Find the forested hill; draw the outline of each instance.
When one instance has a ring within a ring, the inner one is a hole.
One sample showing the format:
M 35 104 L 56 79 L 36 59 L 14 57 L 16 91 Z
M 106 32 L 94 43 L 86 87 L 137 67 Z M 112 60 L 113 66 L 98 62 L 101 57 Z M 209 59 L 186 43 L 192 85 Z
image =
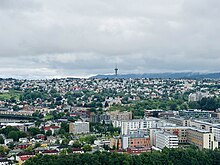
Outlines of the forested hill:
M 220 72 L 218 73 L 206 73 L 188 72 L 184 72 L 174 73 L 168 72 L 170 73 L 153 73 L 135 74 L 121 74 L 117 76 L 117 78 L 129 79 L 130 78 L 134 79 L 145 78 L 159 78 L 170 79 L 168 78 L 175 79 L 183 78 L 192 79 L 220 79 Z M 100 79 L 110 78 L 108 79 L 116 78 L 116 76 L 114 75 L 97 75 L 89 78 L 102 78 Z

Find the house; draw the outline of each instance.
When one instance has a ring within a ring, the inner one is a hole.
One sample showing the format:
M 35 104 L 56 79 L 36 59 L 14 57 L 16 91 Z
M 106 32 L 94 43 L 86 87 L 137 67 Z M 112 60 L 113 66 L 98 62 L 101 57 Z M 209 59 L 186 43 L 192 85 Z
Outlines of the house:
M 38 134 L 37 133 L 36 138 L 39 139 L 45 140 L 46 138 L 46 136 L 42 134 Z
M 17 148 L 21 149 L 25 149 L 29 147 L 31 145 L 27 143 L 21 143 L 19 144 L 18 144 Z
M 85 152 L 81 149 L 79 148 L 72 148 L 72 153 L 75 154 L 81 154 Z
M 11 160 L 10 162 L 6 157 L 0 157 L 0 165 L 7 165 L 11 164 Z
M 21 152 L 17 154 L 18 160 L 19 165 L 21 165 L 27 160 L 30 158 L 35 156 L 35 152 Z
M 57 150 L 45 150 L 41 152 L 43 153 L 41 154 L 46 155 L 58 155 L 59 151 Z
M 13 139 L 5 139 L 4 142 L 5 146 L 6 145 L 13 142 Z
M 44 127 L 44 129 L 45 133 L 50 130 L 51 130 L 52 134 L 53 135 L 59 132 L 60 128 L 59 126 L 48 126 Z
M 151 148 L 128 148 L 127 151 L 128 154 L 133 154 L 138 155 L 142 153 L 149 152 L 151 152 Z
M 23 143 L 27 143 L 28 141 L 28 139 L 26 138 L 19 138 L 19 142 Z

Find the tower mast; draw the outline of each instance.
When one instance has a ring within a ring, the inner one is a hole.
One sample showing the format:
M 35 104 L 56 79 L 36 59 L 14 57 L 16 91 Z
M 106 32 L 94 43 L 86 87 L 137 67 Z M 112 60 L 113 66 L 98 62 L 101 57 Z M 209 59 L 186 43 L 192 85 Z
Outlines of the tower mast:
M 115 76 L 119 75 L 118 74 L 118 68 L 116 63 L 115 72 Z

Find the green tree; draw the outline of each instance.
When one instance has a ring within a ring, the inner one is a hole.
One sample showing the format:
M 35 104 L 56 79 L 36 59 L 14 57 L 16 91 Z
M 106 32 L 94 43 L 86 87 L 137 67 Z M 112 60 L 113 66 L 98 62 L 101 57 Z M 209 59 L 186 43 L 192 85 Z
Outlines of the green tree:
M 82 143 L 81 145 L 80 141 L 76 140 L 76 142 L 75 140 L 72 146 L 74 148 L 81 148 L 82 147 Z
M 69 130 L 69 124 L 66 122 L 62 122 L 61 125 L 61 129 L 64 129 L 66 133 L 67 132 L 68 134 Z
M 15 144 L 12 142 L 11 142 L 8 144 L 8 148 L 12 150 L 13 148 L 14 150 Z
M 29 152 L 33 151 L 33 150 L 32 146 L 29 146 L 24 150 Z
M 120 154 L 113 152 L 96 152 L 92 154 L 84 153 L 86 154 L 77 154 L 65 155 L 67 154 L 50 156 L 48 155 L 38 155 L 29 159 L 25 163 L 25 165 L 35 165 L 39 164 L 56 165 L 62 164 L 64 165 L 71 164 L 78 165 L 85 164 L 83 165 L 93 164 L 102 165 L 100 164 L 107 165 L 118 165 L 122 164 L 135 165 L 143 165 L 147 164 L 151 165 L 175 165 L 173 164 L 182 165 L 187 165 L 191 164 L 198 165 L 202 164 L 203 165 L 207 165 L 220 164 L 220 150 L 199 150 L 190 148 L 188 149 L 165 149 L 161 152 L 155 151 L 145 153 L 138 155 Z
M 0 147 L 0 154 L 2 155 L 6 155 L 8 151 L 5 147 L 1 146 Z
M 92 149 L 91 145 L 87 144 L 83 146 L 83 149 L 85 152 L 92 151 Z
M 37 148 L 41 146 L 42 145 L 38 142 L 36 142 L 34 146 L 34 148 Z
M 52 131 L 50 130 L 49 129 L 46 133 L 46 136 L 51 136 L 52 135 Z
M 10 138 L 14 140 L 14 141 L 18 141 L 19 136 L 17 131 L 10 131 L 8 135 L 8 138 Z
M 0 135 L 0 144 L 4 144 L 4 140 L 3 136 Z
M 34 136 L 38 134 L 41 134 L 42 132 L 39 128 L 35 127 L 32 127 L 28 129 L 28 133 L 32 136 Z

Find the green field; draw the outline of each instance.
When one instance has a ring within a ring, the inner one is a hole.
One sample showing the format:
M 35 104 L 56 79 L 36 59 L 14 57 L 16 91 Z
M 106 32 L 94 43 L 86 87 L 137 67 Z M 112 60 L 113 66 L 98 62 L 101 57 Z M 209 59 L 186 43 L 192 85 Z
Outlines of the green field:
M 12 98 L 16 98 L 14 99 L 19 100 L 20 97 L 22 93 L 20 92 L 14 91 L 10 91 L 7 93 L 0 93 L 0 100 L 4 101 L 2 100 L 8 100 Z
M 53 118 L 53 115 L 46 115 L 44 118 L 44 120 L 49 120 Z

